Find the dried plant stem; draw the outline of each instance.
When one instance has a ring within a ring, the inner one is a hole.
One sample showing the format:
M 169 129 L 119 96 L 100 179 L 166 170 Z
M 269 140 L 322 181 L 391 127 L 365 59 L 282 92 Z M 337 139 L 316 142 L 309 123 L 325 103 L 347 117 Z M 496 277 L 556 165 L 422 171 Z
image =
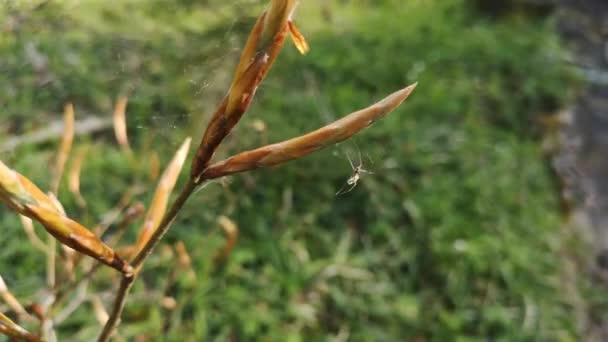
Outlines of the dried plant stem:
M 22 215 L 20 215 L 21 223 L 22 221 L 22 226 L 28 238 L 32 245 L 40 251 L 47 255 L 48 252 L 48 246 L 40 238 L 36 233 L 34 229 L 33 222 L 30 218 Z
M 159 243 L 170 227 L 177 215 L 196 188 L 198 186 L 190 177 L 188 181 L 183 187 L 179 195 L 163 219 L 159 226 L 150 237 L 146 244 L 144 245 L 132 261 L 131 266 L 137 271 L 143 263 Z M 98 342 L 107 342 L 120 322 L 120 319 L 125 306 L 128 293 L 131 288 L 136 277 L 136 274 L 128 275 L 123 274 L 119 288 L 109 317 L 98 339 Z
M 171 208 L 164 217 L 158 228 L 150 238 L 148 242 L 138 253 L 132 261 L 132 265 L 135 269 L 139 268 L 157 245 L 168 230 L 178 213 L 182 208 L 187 200 L 197 187 L 202 185 L 202 182 L 196 183 L 191 179 L 189 179 L 182 189 L 179 195 L 173 204 Z
M 55 239 L 51 236 L 49 236 L 48 246 L 47 259 L 47 284 L 51 290 L 55 287 L 56 279 L 56 243 Z
M 0 312 L 0 333 L 13 338 L 16 340 L 27 341 L 42 341 L 38 337 L 30 333 L 26 330 L 11 320 L 6 316 Z
M 10 291 L 7 286 L 2 277 L 0 275 L 0 296 L 4 301 L 21 319 L 26 318 L 30 319 L 31 317 L 17 299 Z
M 131 276 L 129 277 L 123 276 L 114 302 L 112 310 L 108 319 L 105 324 L 101 334 L 98 339 L 98 342 L 105 342 L 109 341 L 114 331 L 120 322 L 120 319 L 125 306 L 128 293 L 134 282 L 136 276 Z
M 86 281 L 89 281 L 96 273 L 100 269 L 103 264 L 99 262 L 97 262 L 92 266 L 78 279 L 68 283 L 62 287 L 57 290 L 55 296 L 55 303 L 60 302 L 66 294 L 71 292 L 81 284 Z

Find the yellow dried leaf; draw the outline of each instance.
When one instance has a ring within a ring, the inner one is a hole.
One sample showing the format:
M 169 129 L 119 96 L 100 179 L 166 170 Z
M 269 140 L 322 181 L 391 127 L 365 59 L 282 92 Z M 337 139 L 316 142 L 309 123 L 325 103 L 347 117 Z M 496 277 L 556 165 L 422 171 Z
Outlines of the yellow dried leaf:
M 23 214 L 23 210 L 27 204 L 36 204 L 51 210 L 58 210 L 53 201 L 28 179 L 15 171 L 9 168 L 0 160 L 0 200 L 4 201 L 13 209 Z
M 118 143 L 124 150 L 129 150 L 129 145 L 127 133 L 126 114 L 127 98 L 123 96 L 118 99 L 113 115 L 113 121 L 115 136 Z
M 143 223 L 136 246 L 138 251 L 146 244 L 163 219 L 165 213 L 167 208 L 169 198 L 174 188 L 187 156 L 192 138 L 187 138 L 177 152 L 162 176 L 158 184 L 152 201 Z
M 78 223 L 59 213 L 42 207 L 32 206 L 26 206 L 30 214 L 29 216 L 38 221 L 44 226 L 51 235 L 64 244 L 83 254 L 87 255 L 96 259 L 107 265 L 125 273 L 130 273 L 131 267 L 115 253 L 116 252 L 106 245 L 96 236 L 90 231 Z
M 64 169 L 72 147 L 74 136 L 74 125 L 75 119 L 74 108 L 72 104 L 68 102 L 64 109 L 64 126 L 62 139 L 60 147 L 58 151 L 55 167 L 55 172 L 53 181 L 51 187 L 51 191 L 56 194 L 57 193 Z
M 72 193 L 80 207 L 86 207 L 86 202 L 80 191 L 80 177 L 82 169 L 82 165 L 87 151 L 87 147 L 82 145 L 77 151 L 68 174 L 68 186 L 71 193 Z
M 301 54 L 306 54 L 309 52 L 310 48 L 308 43 L 305 38 L 292 21 L 289 21 L 288 24 L 289 29 L 292 40 L 294 44 L 298 50 Z

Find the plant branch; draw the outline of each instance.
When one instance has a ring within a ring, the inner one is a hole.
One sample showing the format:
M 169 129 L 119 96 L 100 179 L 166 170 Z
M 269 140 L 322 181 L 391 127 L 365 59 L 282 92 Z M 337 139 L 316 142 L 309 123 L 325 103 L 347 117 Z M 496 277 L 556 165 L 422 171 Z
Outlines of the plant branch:
M 113 307 L 109 317 L 98 339 L 98 342 L 107 342 L 120 322 L 120 318 L 124 309 L 129 291 L 132 286 L 135 279 L 135 275 L 133 274 L 129 276 L 123 274 L 121 281 Z
M 164 217 L 159 226 L 150 237 L 146 244 L 141 249 L 132 261 L 132 266 L 136 271 L 132 276 L 123 275 L 113 306 L 112 311 L 98 339 L 98 342 L 107 342 L 120 322 L 120 319 L 125 306 L 128 293 L 143 263 L 149 256 L 153 250 L 159 243 L 171 226 L 177 215 L 196 188 L 197 184 L 190 177 L 182 189 L 178 197 L 174 202 L 170 210 Z

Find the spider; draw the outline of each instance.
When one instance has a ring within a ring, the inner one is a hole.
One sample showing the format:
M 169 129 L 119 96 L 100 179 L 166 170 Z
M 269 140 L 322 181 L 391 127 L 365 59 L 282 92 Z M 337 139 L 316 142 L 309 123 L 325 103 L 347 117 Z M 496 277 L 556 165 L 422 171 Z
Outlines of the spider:
M 356 168 L 347 152 L 347 157 L 353 172 L 350 178 L 348 178 L 346 182 L 342 187 L 336 194 L 336 196 L 342 195 L 347 193 L 353 190 L 357 186 L 359 179 L 360 181 L 362 173 L 373 174 L 373 172 L 364 169 L 363 166 L 361 154 L 360 149 L 358 153 L 359 159 L 359 164 Z

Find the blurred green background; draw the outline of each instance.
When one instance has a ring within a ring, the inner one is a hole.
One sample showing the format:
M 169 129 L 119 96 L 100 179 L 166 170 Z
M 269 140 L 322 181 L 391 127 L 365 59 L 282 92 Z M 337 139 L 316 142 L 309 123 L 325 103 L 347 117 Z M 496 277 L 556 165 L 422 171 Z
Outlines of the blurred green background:
M 162 248 L 151 258 L 129 301 L 120 335 L 129 340 L 137 336 L 167 340 L 360 341 L 457 341 L 480 340 L 531 341 L 576 341 L 581 337 L 580 310 L 592 300 L 592 291 L 577 271 L 580 249 L 576 238 L 562 227 L 557 183 L 541 149 L 541 118 L 564 105 L 575 88 L 575 79 L 561 61 L 565 53 L 554 30 L 550 13 L 517 7 L 495 16 L 468 0 L 355 0 L 309 1 L 301 3 L 295 19 L 311 46 L 311 52 L 303 57 L 288 43 L 248 112 L 217 157 L 301 134 L 381 99 L 384 95 L 417 81 L 419 87 L 400 109 L 350 141 L 279 168 L 238 175 L 225 182 L 211 184 L 192 198 L 168 235 L 166 243 L 184 242 L 193 260 L 196 280 L 179 271 L 167 286 L 176 259 Z M 163 0 L 65 1 L 8 1 L 0 5 L 0 142 L 37 131 L 60 119 L 64 102 L 73 101 L 78 119 L 94 115 L 110 119 L 114 102 L 119 95 L 129 96 L 128 115 L 129 135 L 136 155 L 128 156 L 117 148 L 111 129 L 76 138 L 76 146 L 88 145 L 81 186 L 89 208 L 79 208 L 65 181 L 59 195 L 70 215 L 93 227 L 133 183 L 148 189 L 136 198 L 148 204 L 156 183 L 149 177 L 150 162 L 156 152 L 164 166 L 186 136 L 200 137 L 211 112 L 224 95 L 246 34 L 267 1 Z M 16 216 L 1 206 L 0 273 L 23 303 L 35 301 L 45 281 L 45 257 L 30 246 Z M 5 162 L 47 190 L 59 137 L 40 144 L 25 144 L 0 154 Z M 57 328 L 61 340 L 90 340 L 101 330 L 86 302 Z M 241 228 L 238 244 L 226 262 L 218 266 L 212 259 L 225 241 L 216 221 L 221 214 L 231 218 Z M 371 171 L 350 194 L 334 196 L 351 174 L 347 154 L 356 160 L 360 150 L 365 167 Z M 105 269 L 89 287 L 109 307 L 116 284 Z M 158 302 L 167 293 L 178 301 L 174 310 L 163 309 Z M 122 245 L 134 242 L 140 221 L 130 226 Z

